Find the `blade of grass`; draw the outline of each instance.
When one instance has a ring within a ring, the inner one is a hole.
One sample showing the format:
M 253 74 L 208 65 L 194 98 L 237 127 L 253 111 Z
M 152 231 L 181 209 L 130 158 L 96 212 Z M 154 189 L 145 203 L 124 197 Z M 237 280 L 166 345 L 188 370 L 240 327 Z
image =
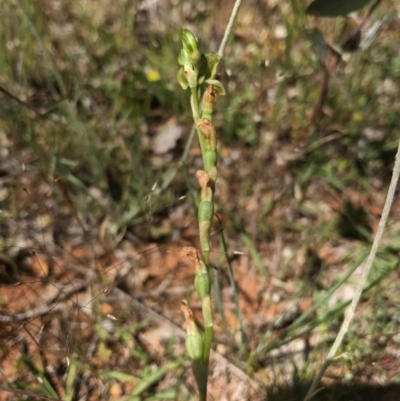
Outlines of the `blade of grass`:
M 128 398 L 128 400 L 134 399 L 134 398 L 139 396 L 146 390 L 151 386 L 163 378 L 165 374 L 174 369 L 178 367 L 182 362 L 180 361 L 175 361 L 165 365 L 161 367 L 155 371 L 150 373 L 144 377 L 142 379 L 137 385 L 130 395 L 131 398 Z
M 224 313 L 223 304 L 222 293 L 220 285 L 219 272 L 219 268 L 221 264 L 222 254 L 220 254 L 217 260 L 213 283 L 215 288 L 214 292 L 215 302 L 217 310 L 221 317 L 223 326 L 226 327 L 225 315 Z M 220 249 L 222 253 L 223 251 L 223 244 L 220 244 Z
M 318 385 L 326 370 L 333 361 L 343 341 L 345 335 L 348 331 L 351 322 L 355 314 L 357 306 L 368 278 L 370 272 L 373 266 L 376 256 L 385 228 L 390 212 L 400 175 L 400 142 L 399 140 L 392 176 L 383 209 L 381 218 L 379 222 L 378 229 L 376 234 L 369 254 L 363 270 L 362 274 L 351 303 L 345 315 L 342 325 L 321 369 L 318 374 L 314 379 L 306 396 L 304 401 L 308 401 L 313 397 Z
M 70 363 L 68 367 L 67 377 L 65 383 L 65 393 L 64 397 L 65 401 L 72 401 L 74 394 L 74 383 L 77 373 L 77 365 L 73 356 L 70 361 Z
M 166 390 L 168 391 L 161 392 L 149 397 L 146 397 L 145 399 L 146 401 L 165 400 L 176 400 L 178 394 L 176 390 Z
M 257 250 L 256 246 L 248 234 L 243 232 L 242 234 L 241 232 L 241 238 L 252 259 L 260 273 L 261 274 L 265 276 L 266 274 L 266 270 L 264 264 L 260 255 Z
M 242 353 L 248 354 L 248 350 L 249 342 L 247 330 L 242 311 L 240 307 L 237 286 L 234 278 L 233 271 L 230 260 L 228 256 L 228 251 L 223 229 L 222 222 L 218 216 L 217 217 L 220 229 L 221 246 L 226 259 L 227 267 L 228 274 L 232 291 L 233 298 L 235 303 L 236 313 L 239 319 L 241 331 L 241 339 Z

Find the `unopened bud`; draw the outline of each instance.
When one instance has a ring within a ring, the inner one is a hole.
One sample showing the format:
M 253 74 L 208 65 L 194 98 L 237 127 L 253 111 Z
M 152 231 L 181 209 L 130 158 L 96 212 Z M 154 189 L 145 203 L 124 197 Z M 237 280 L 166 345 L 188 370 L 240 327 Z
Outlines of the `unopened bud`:
M 198 44 L 197 39 L 189 30 L 185 29 L 182 34 L 182 45 L 178 59 L 178 63 L 183 66 L 185 70 L 189 68 L 190 69 L 196 71 L 196 78 L 198 74 L 198 70 L 200 63 L 202 57 L 200 51 L 198 49 Z
M 199 274 L 201 275 L 196 275 L 195 280 L 195 288 L 200 301 L 203 301 L 206 297 L 210 296 L 210 292 L 211 288 L 209 275 L 207 274 Z
M 201 193 L 200 195 L 201 201 L 210 201 L 211 203 L 213 195 L 212 190 L 209 185 L 211 181 L 210 177 L 206 172 L 202 170 L 198 170 L 196 173 L 197 178 L 201 189 Z
M 210 178 L 208 174 L 204 171 L 202 170 L 198 170 L 196 173 L 200 187 L 202 190 L 207 187 L 210 180 Z
M 198 360 L 202 357 L 203 347 L 203 339 L 196 324 L 194 320 L 193 314 L 186 300 L 182 300 L 181 309 L 184 315 L 186 323 L 186 339 L 185 344 L 187 353 L 190 359 L 194 360 Z
M 211 288 L 210 279 L 205 263 L 200 259 L 196 262 L 196 265 L 195 288 L 199 298 L 202 301 L 207 297 L 210 295 Z
M 212 85 L 209 85 L 204 93 L 202 103 L 202 116 L 207 119 L 211 120 L 215 105 L 216 101 L 216 93 Z
M 197 38 L 193 35 L 191 31 L 187 29 L 184 29 L 182 33 L 182 44 L 183 48 L 187 51 L 190 56 L 196 51 L 198 51 L 198 42 Z
M 214 126 L 210 120 L 206 118 L 202 118 L 197 121 L 196 125 L 203 137 L 204 137 L 207 148 L 211 150 L 216 150 L 217 141 L 216 140 L 216 131 Z

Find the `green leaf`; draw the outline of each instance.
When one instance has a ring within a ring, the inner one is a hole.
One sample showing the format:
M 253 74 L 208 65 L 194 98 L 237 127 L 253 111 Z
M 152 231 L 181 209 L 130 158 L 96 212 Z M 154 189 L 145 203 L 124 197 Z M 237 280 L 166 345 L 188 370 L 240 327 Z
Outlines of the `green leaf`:
M 146 401 L 150 401 L 171 400 L 176 400 L 178 395 L 176 390 L 175 389 L 171 389 L 163 392 L 160 392 L 145 399 Z
M 308 37 L 311 43 L 314 52 L 320 61 L 321 63 L 325 64 L 327 58 L 329 54 L 330 53 L 328 44 L 327 44 L 323 35 L 319 29 L 315 28 L 314 30 L 309 33 Z
M 123 382 L 130 382 L 132 381 L 137 382 L 141 380 L 139 377 L 133 376 L 133 375 L 117 371 L 109 371 L 105 370 L 100 372 L 102 377 L 105 378 L 110 379 L 114 379 Z
M 306 12 L 308 14 L 324 17 L 330 17 L 345 16 L 352 12 L 360 9 L 364 7 L 373 0 L 315 0 L 307 7 Z
M 166 373 L 172 370 L 175 370 L 179 364 L 179 362 L 171 362 L 161 367 L 154 372 L 144 373 L 142 379 L 136 386 L 133 391 L 129 395 L 128 400 L 134 399 L 139 396 L 150 387 L 159 381 L 164 377 Z

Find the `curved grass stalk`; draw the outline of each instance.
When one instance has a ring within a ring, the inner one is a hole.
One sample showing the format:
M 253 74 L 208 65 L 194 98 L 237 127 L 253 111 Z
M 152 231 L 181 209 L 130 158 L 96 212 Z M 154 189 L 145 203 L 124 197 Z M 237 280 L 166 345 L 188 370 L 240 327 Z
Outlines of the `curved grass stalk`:
M 355 314 L 356 308 L 360 299 L 368 277 L 373 265 L 385 228 L 393 201 L 400 174 L 400 140 L 399 142 L 391 180 L 382 213 L 379 223 L 377 232 L 375 236 L 360 279 L 351 303 L 347 311 L 346 311 L 344 320 L 333 344 L 318 374 L 314 379 L 306 396 L 304 401 L 308 401 L 315 395 L 318 390 L 316 390 L 326 370 L 336 357 L 345 335 L 348 331 L 351 322 Z

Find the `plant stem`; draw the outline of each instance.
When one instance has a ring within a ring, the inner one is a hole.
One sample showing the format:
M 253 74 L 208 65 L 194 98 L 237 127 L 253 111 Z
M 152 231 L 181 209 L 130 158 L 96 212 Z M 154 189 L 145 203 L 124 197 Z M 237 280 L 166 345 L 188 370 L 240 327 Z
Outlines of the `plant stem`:
M 197 74 L 205 72 L 199 66 L 199 52 L 197 48 L 197 40 L 190 31 L 184 30 L 182 37 L 182 48 L 178 60 L 182 67 L 178 73 L 178 81 L 185 90 L 189 85 L 191 92 L 191 108 L 203 159 L 204 171 L 200 170 L 196 174 L 201 188 L 198 215 L 199 233 L 201 249 L 201 261 L 195 250 L 194 255 L 196 268 L 195 287 L 201 301 L 204 323 L 204 332 L 202 348 L 201 358 L 197 357 L 197 352 L 192 346 L 192 339 L 186 344 L 188 354 L 192 359 L 192 367 L 199 392 L 199 401 L 207 401 L 208 370 L 213 334 L 213 320 L 212 305 L 210 295 L 211 283 L 210 272 L 210 230 L 214 215 L 214 201 L 215 183 L 217 176 L 217 144 L 216 131 L 211 121 L 215 100 L 215 85 L 223 95 L 225 91 L 221 83 L 210 83 L 200 106 L 200 97 L 202 93 Z M 231 16 L 218 52 L 218 56 L 207 58 L 209 71 L 214 71 L 206 79 L 214 78 L 216 65 L 213 59 L 221 59 L 241 4 L 242 0 L 236 0 Z M 191 314 L 190 309 L 184 303 L 185 320 Z M 204 109 L 204 116 L 201 115 L 202 109 Z
M 199 89 L 195 88 L 191 90 L 191 105 L 194 123 L 196 124 L 200 119 L 200 104 L 199 99 L 198 90 Z M 205 141 L 198 128 L 196 128 L 198 139 L 200 144 L 201 152 L 203 156 L 203 161 L 204 163 L 205 145 Z
M 213 327 L 207 327 L 205 328 L 204 337 L 204 345 L 203 358 L 203 362 L 208 368 L 210 354 L 212 341 L 213 333 Z
M 201 148 L 204 168 L 205 171 L 199 171 L 197 175 L 201 189 L 200 194 L 200 200 L 198 216 L 199 234 L 201 247 L 202 261 L 197 263 L 203 266 L 202 271 L 197 269 L 196 274 L 198 277 L 202 274 L 207 281 L 208 287 L 205 294 L 197 293 L 201 299 L 203 316 L 205 329 L 204 334 L 202 356 L 201 361 L 195 361 L 194 364 L 199 364 L 197 374 L 198 377 L 197 382 L 201 401 L 206 401 L 207 397 L 208 371 L 213 333 L 213 318 L 210 294 L 210 271 L 209 267 L 210 261 L 210 242 L 209 237 L 210 233 L 210 229 L 214 214 L 214 195 L 216 172 L 216 158 L 210 157 L 210 145 L 213 141 L 205 136 L 204 132 L 208 133 L 203 124 L 201 127 L 197 126 L 197 131 Z M 193 117 L 196 124 L 200 121 L 199 90 L 192 90 L 192 103 Z M 215 173 L 212 179 L 209 174 L 212 169 Z M 212 125 L 212 131 L 215 135 L 215 129 Z M 214 151 L 216 152 L 216 147 L 214 142 Z M 194 370 L 197 367 L 193 366 Z

